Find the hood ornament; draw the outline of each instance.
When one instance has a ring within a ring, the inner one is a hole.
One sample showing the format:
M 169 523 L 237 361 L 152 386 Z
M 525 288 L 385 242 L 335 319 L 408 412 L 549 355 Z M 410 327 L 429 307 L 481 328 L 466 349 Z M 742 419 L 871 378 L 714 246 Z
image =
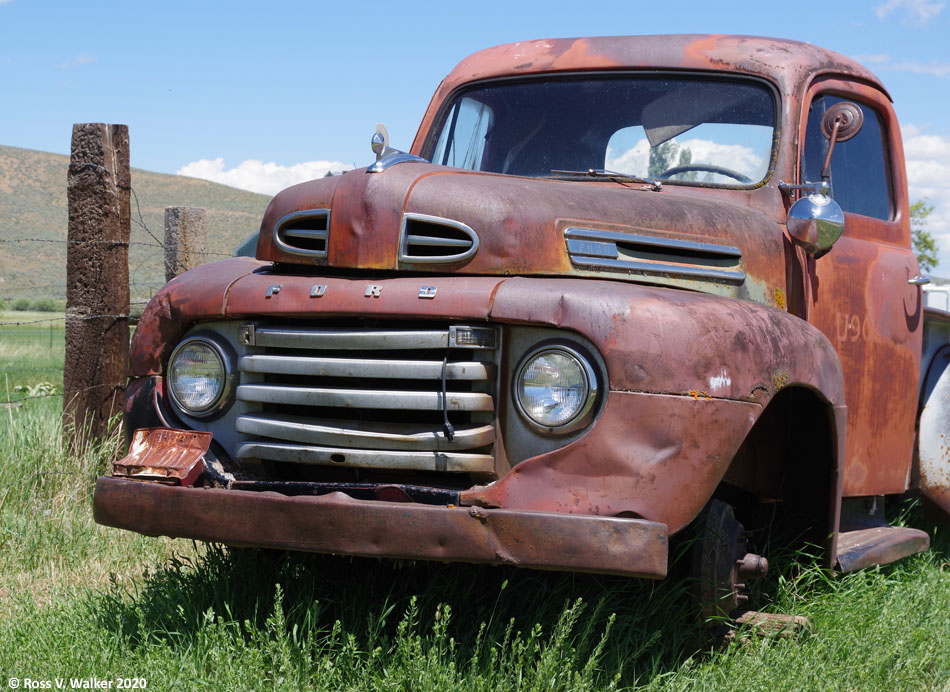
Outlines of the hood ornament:
M 421 162 L 428 163 L 428 161 L 418 156 L 389 147 L 389 136 L 386 127 L 381 123 L 377 123 L 375 131 L 371 139 L 371 148 L 376 156 L 376 162 L 367 168 L 367 173 L 379 173 L 396 164 L 410 162 Z

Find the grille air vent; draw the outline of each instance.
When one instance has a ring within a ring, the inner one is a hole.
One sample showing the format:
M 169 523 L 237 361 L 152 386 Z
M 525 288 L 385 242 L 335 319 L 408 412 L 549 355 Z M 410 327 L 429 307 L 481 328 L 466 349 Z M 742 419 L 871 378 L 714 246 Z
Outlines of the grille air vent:
M 400 261 L 404 263 L 449 263 L 460 262 L 470 259 L 477 251 L 479 242 L 476 233 L 468 226 L 460 222 L 449 219 L 420 214 L 405 213 L 403 217 L 400 245 Z
M 282 217 L 275 226 L 274 236 L 276 245 L 284 252 L 312 257 L 326 257 L 330 209 L 318 209 L 295 212 Z

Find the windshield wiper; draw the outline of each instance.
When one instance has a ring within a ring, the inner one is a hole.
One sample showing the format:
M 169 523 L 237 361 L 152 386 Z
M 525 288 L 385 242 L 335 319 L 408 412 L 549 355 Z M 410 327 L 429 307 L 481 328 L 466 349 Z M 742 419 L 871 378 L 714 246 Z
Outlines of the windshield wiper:
M 551 170 L 551 175 L 555 177 L 562 177 L 571 178 L 586 177 L 607 179 L 614 180 L 618 182 L 631 182 L 645 185 L 655 191 L 659 191 L 663 189 L 662 184 L 657 180 L 642 178 L 618 172 L 602 169 L 594 169 L 592 168 L 585 171 L 559 170 Z

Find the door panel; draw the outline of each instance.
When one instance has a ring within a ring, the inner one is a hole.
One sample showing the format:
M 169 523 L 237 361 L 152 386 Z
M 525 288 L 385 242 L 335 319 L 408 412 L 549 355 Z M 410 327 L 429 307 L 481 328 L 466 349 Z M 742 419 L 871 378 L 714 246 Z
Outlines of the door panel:
M 904 166 L 889 166 L 892 218 L 883 219 L 846 212 L 845 233 L 828 254 L 817 260 L 806 260 L 806 299 L 809 320 L 827 336 L 837 350 L 843 366 L 848 413 L 843 492 L 845 496 L 873 495 L 903 492 L 908 486 L 913 449 L 920 364 L 923 313 L 921 288 L 907 283 L 919 271 L 911 246 Z M 813 86 L 805 100 L 806 115 L 813 98 L 830 93 L 874 108 L 879 114 L 884 133 L 885 161 L 903 162 L 903 156 L 897 123 L 887 98 L 871 87 L 826 79 Z M 832 163 L 833 185 L 859 184 L 855 167 L 838 166 L 839 179 L 834 181 L 839 142 Z M 886 217 L 887 204 L 869 206 Z M 805 117 L 799 141 L 808 142 Z M 842 192 L 842 198 L 855 198 Z

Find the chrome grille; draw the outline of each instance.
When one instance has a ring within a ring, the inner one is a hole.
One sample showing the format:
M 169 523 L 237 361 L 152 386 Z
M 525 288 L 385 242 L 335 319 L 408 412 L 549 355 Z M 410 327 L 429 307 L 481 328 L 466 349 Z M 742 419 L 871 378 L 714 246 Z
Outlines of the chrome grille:
M 236 396 L 246 409 L 236 420 L 235 429 L 243 436 L 236 453 L 239 460 L 259 460 L 327 466 L 399 470 L 492 473 L 494 464 L 497 332 L 491 327 L 458 325 L 417 329 L 310 328 L 297 325 L 242 325 L 240 340 L 245 349 L 238 362 L 241 379 Z M 453 430 L 451 437 L 443 421 L 447 416 Z

